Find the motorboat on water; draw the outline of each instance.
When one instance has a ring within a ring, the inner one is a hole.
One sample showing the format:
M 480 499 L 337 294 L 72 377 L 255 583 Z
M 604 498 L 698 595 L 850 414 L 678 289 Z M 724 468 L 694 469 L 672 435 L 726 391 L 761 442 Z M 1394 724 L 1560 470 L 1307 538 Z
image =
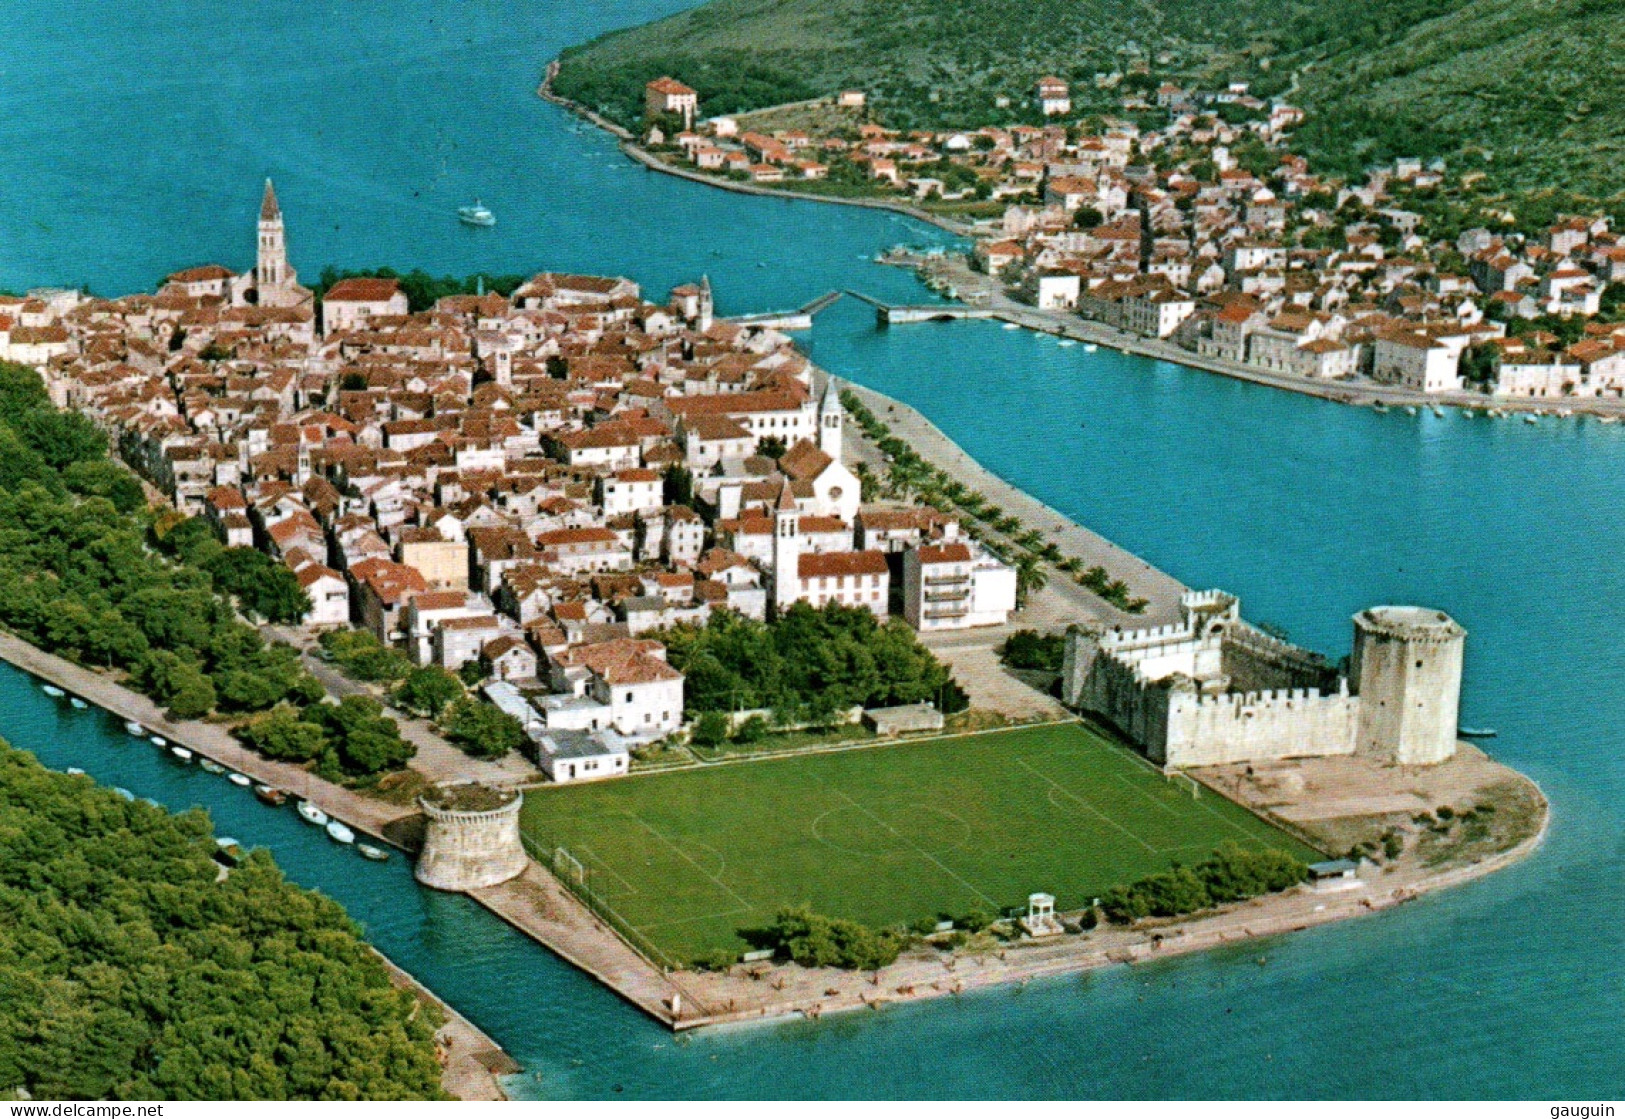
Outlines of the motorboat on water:
M 477 200 L 473 205 L 460 207 L 457 212 L 459 221 L 467 225 L 479 227 L 490 227 L 496 225 L 496 219 L 492 211 Z
M 1524 414 L 1523 421 L 1527 424 L 1535 425 L 1539 423 L 1539 415 L 1534 413 Z
M 62 698 L 66 696 L 66 692 L 60 688 L 50 684 L 44 684 L 41 689 L 45 694 L 53 698 Z
M 82 710 L 88 708 L 88 702 L 81 698 L 76 696 L 71 696 L 69 699 L 71 707 Z
M 158 735 L 152 735 L 150 741 L 155 745 L 161 748 L 167 747 L 168 743 L 166 739 Z
M 356 836 L 353 830 L 339 821 L 333 820 L 326 825 L 325 830 L 330 839 L 337 843 L 345 845 L 354 844 Z
M 1008 330 L 1017 330 L 1021 329 L 1020 325 L 1016 323 L 1003 323 L 1003 329 Z
M 129 721 L 124 724 L 124 728 L 128 734 L 134 737 L 145 737 L 147 732 L 143 726 L 137 722 Z
M 179 746 L 172 746 L 170 750 L 171 755 L 178 760 L 184 763 L 190 763 L 194 757 L 194 752 L 185 747 Z
M 1064 338 L 1058 342 L 1058 346 L 1064 348 L 1071 347 L 1077 344 L 1074 339 Z
M 307 822 L 315 826 L 324 827 L 330 822 L 327 814 L 310 802 L 302 799 L 297 805 L 296 809 L 300 817 Z
M 1388 405 L 1384 401 L 1378 400 L 1373 402 L 1371 406 L 1374 412 L 1385 413 L 1389 411 Z
M 243 774 L 236 772 L 231 772 L 226 775 L 229 782 L 238 787 L 245 788 L 251 787 L 252 783 L 250 778 Z
M 1098 351 L 1098 346 L 1094 343 L 1084 343 L 1082 347 L 1086 353 L 1094 353 Z
M 1432 407 L 1432 411 L 1435 416 L 1440 418 L 1444 417 L 1445 413 L 1442 407 L 1435 405 Z
M 129 790 L 122 787 L 114 787 L 113 792 L 127 802 L 134 802 L 136 798 L 134 793 Z
M 83 776 L 87 773 L 85 770 L 79 767 L 67 767 L 65 771 L 68 776 Z
M 1418 409 L 1414 406 L 1406 406 L 1404 410 L 1407 415 L 1414 416 L 1418 415 Z
M 390 856 L 387 850 L 365 843 L 358 843 L 357 850 L 362 857 L 370 861 L 379 862 L 386 862 Z
M 1465 738 L 1495 738 L 1499 732 L 1493 728 L 1478 728 L 1462 726 L 1458 728 L 1458 736 Z
M 272 807 L 279 807 L 286 803 L 287 795 L 284 791 L 265 784 L 254 785 L 254 793 L 261 802 Z
M 211 759 L 207 758 L 202 758 L 199 762 L 200 767 L 203 771 L 213 775 L 219 775 L 225 773 L 225 767 Z

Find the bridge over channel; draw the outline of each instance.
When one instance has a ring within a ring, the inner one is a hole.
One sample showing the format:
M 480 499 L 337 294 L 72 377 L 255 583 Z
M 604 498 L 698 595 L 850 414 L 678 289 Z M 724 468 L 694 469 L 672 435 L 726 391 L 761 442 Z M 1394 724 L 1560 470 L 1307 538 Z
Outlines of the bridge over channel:
M 969 319 L 985 319 L 997 317 L 996 312 L 989 308 L 953 303 L 922 304 L 916 305 L 890 304 L 862 292 L 847 289 L 829 291 L 799 308 L 786 311 L 767 312 L 730 318 L 726 321 L 738 326 L 786 330 L 803 330 L 812 328 L 814 316 L 847 296 L 874 307 L 878 325 L 885 326 L 907 323 Z

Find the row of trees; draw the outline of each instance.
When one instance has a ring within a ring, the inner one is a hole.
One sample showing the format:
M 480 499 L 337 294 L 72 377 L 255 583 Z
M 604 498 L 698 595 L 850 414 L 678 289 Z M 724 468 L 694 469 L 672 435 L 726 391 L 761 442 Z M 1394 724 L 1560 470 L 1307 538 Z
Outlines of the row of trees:
M 439 1012 L 393 986 L 382 963 L 337 903 L 288 883 L 267 853 L 258 850 L 220 882 L 209 820 L 200 810 L 175 815 L 141 802 L 128 802 L 87 780 L 49 772 L 29 755 L 0 743 L 0 896 L 0 1059 L 0 1097 L 20 1092 L 44 1099 L 443 1099 L 433 1037 Z
M 963 514 L 966 531 L 1016 570 L 1018 604 L 1047 586 L 1049 563 L 1110 604 L 1128 613 L 1141 614 L 1149 603 L 1132 595 L 1128 583 L 1112 577 L 1100 566 L 1086 568 L 1076 556 L 1067 556 L 1039 529 L 1031 527 L 919 455 L 908 443 L 892 434 L 889 425 L 874 415 L 853 391 L 842 390 L 842 404 L 865 435 L 887 456 L 889 464 L 883 483 L 860 467 L 859 476 L 865 502 L 879 496 L 912 497 L 942 513 Z M 990 532 L 1003 537 L 1002 541 L 989 537 Z
M 1251 850 L 1229 841 L 1193 869 L 1179 866 L 1141 879 L 1129 885 L 1113 887 L 1102 897 L 1101 908 L 1109 920 L 1125 924 L 1148 916 L 1169 917 L 1193 913 L 1214 906 L 1285 890 L 1304 881 L 1308 872 L 1306 864 L 1278 849 Z
M 123 671 L 126 682 L 165 706 L 174 718 L 193 719 L 214 713 L 242 716 L 284 708 L 320 724 L 325 689 L 303 669 L 295 649 L 266 643 L 258 631 L 240 619 L 231 599 L 248 615 L 289 622 L 302 616 L 309 602 L 290 572 L 255 550 L 223 547 L 202 521 L 171 512 L 148 516 L 139 482 L 107 457 L 106 438 L 89 420 L 53 409 L 37 373 L 23 366 L 0 364 L 0 584 L 0 624 L 36 645 L 85 666 Z M 392 721 L 383 718 L 372 737 L 335 736 L 331 744 L 306 756 L 329 774 L 362 777 L 403 765 L 413 748 L 400 740 Z
M 900 618 L 883 622 L 867 609 L 832 603 L 818 609 L 798 602 L 770 625 L 729 611 L 715 611 L 703 626 L 680 625 L 657 635 L 666 643 L 669 662 L 686 676 L 687 707 L 691 716 L 768 707 L 782 724 L 828 725 L 854 704 L 869 707 L 931 701 L 947 714 L 965 709 L 969 700 L 948 672 Z
M 356 278 L 376 278 L 397 279 L 408 300 L 409 310 L 414 313 L 431 309 L 439 299 L 447 296 L 475 294 L 482 291 L 507 296 L 522 285 L 528 277 L 520 274 L 478 274 L 460 278 L 447 275 L 436 277 L 419 268 L 403 273 L 387 267 L 357 270 L 340 270 L 330 265 L 324 268 L 313 290 L 318 300 L 333 286 L 342 280 Z

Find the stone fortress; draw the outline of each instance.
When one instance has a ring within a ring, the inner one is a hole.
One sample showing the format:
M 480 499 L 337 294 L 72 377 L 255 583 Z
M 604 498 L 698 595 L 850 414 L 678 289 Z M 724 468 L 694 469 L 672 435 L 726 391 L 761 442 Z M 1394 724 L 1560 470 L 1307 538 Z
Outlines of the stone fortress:
M 1104 718 L 1142 748 L 1151 760 L 1169 769 L 1307 757 L 1357 754 L 1381 763 L 1433 766 L 1455 755 L 1465 631 L 1443 612 L 1410 606 L 1377 606 L 1355 615 L 1353 653 L 1347 678 L 1322 656 L 1273 637 L 1242 620 L 1238 597 L 1211 589 L 1181 596 L 1181 623 L 1139 630 L 1074 628 L 1068 633 L 1061 694 L 1066 705 Z
M 523 873 L 529 861 L 521 839 L 519 816 L 523 801 L 519 793 L 470 783 L 439 786 L 418 799 L 426 819 L 424 840 L 414 872 L 419 883 L 440 890 L 465 891 L 499 884 Z

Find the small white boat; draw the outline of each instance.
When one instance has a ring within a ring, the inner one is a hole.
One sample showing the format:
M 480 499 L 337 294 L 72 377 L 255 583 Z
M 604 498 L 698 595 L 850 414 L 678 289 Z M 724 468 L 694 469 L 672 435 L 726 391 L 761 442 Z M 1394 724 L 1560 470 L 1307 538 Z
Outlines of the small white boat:
M 171 755 L 178 760 L 184 763 L 189 763 L 193 760 L 194 756 L 193 752 L 189 749 L 181 746 L 172 746 L 170 750 Z
M 88 708 L 88 702 L 78 696 L 71 696 L 69 699 L 71 707 L 82 710 Z
M 296 809 L 300 817 L 314 826 L 324 827 L 330 822 L 327 814 L 308 801 L 302 800 L 297 803 Z
M 66 694 L 64 690 L 51 684 L 43 684 L 42 691 L 49 696 L 53 698 L 64 698 Z
M 1619 418 L 1614 416 L 1598 416 L 1598 423 L 1609 425 L 1617 424 L 1619 422 Z
M 1435 416 L 1442 418 L 1445 414 L 1443 408 L 1437 405 L 1433 405 L 1432 411 Z
M 236 786 L 243 788 L 249 788 L 252 783 L 250 778 L 243 774 L 236 772 L 232 772 L 227 775 L 229 782 Z
M 1067 338 L 1058 341 L 1058 346 L 1063 348 L 1075 346 L 1077 344 L 1075 340 Z
M 492 211 L 478 200 L 472 205 L 458 208 L 458 219 L 464 224 L 481 227 L 490 227 L 496 225 L 496 220 Z
M 1418 415 L 1418 409 L 1414 406 L 1406 406 L 1404 410 L 1407 415 L 1414 416 Z
M 84 769 L 77 767 L 68 767 L 65 771 L 67 775 L 74 776 L 84 776 L 86 772 Z
M 151 735 L 151 742 L 155 745 L 161 747 L 167 747 L 168 744 L 166 739 L 158 735 Z
M 1017 330 L 1021 329 L 1020 325 L 1016 323 L 1008 323 L 1003 324 L 1003 330 Z
M 1096 353 L 1099 347 L 1093 343 L 1084 343 L 1083 348 L 1086 353 Z
M 346 845 L 355 843 L 355 833 L 348 827 L 341 822 L 335 820 L 328 823 L 325 828 L 329 838 L 335 842 Z
M 357 850 L 362 857 L 371 861 L 384 862 L 389 859 L 389 851 L 366 843 L 358 843 Z
M 1532 413 L 1530 414 L 1526 414 L 1523 418 L 1524 422 L 1531 425 L 1538 424 L 1540 415 Z
M 113 792 L 127 802 L 134 802 L 135 798 L 135 794 L 129 790 L 121 787 L 114 787 Z
M 136 737 L 145 737 L 147 733 L 140 723 L 132 721 L 124 723 L 124 728 L 129 735 Z
M 225 767 L 213 760 L 208 758 L 202 758 L 199 762 L 200 767 L 203 771 L 213 775 L 219 775 L 225 773 Z

